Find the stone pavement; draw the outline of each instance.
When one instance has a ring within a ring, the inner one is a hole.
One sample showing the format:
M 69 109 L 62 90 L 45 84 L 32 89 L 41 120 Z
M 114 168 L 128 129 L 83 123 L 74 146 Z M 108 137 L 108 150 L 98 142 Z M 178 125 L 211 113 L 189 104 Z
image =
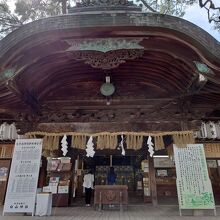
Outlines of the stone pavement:
M 94 207 L 73 207 L 53 208 L 52 216 L 43 217 L 33 216 L 35 217 L 29 216 L 25 216 L 22 214 L 8 214 L 5 216 L 0 216 L 0 220 L 60 220 L 88 220 L 92 219 L 109 220 L 120 220 L 118 219 L 127 220 L 139 220 L 143 219 L 148 220 L 177 220 L 181 219 L 188 220 L 206 220 L 219 219 L 220 213 L 220 206 L 217 207 L 217 217 L 213 217 L 213 210 L 208 210 L 204 212 L 205 216 L 192 216 L 192 210 L 187 210 L 183 211 L 184 218 L 179 216 L 178 206 L 170 205 L 161 205 L 157 207 L 153 207 L 150 203 L 146 205 L 129 205 L 127 210 L 120 212 L 117 208 L 106 209 L 99 211 L 94 210 Z M 3 207 L 0 208 L 1 214 Z

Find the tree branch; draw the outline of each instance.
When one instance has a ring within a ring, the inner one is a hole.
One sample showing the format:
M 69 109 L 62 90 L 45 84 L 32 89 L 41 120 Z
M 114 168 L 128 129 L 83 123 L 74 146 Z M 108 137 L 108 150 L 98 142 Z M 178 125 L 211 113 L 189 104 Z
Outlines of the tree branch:
M 210 8 L 216 10 L 214 9 L 220 10 L 220 7 L 215 7 L 214 2 L 213 4 L 212 0 L 206 0 L 204 4 L 202 1 L 204 0 L 199 0 L 199 4 L 202 9 L 204 7 L 209 10 Z M 210 3 L 209 7 L 206 7 L 207 2 L 208 3 Z
M 145 7 L 149 9 L 149 10 L 153 12 L 158 12 L 152 8 L 145 0 L 141 0 L 142 4 L 143 3 Z
M 4 33 L 12 29 L 9 27 L 10 28 L 0 29 L 0 33 Z
M 210 9 L 214 10 L 218 10 L 220 13 L 220 7 L 215 7 L 214 2 L 213 4 L 212 0 L 207 0 L 203 3 L 202 1 L 204 0 L 199 0 L 199 4 L 202 9 L 203 7 L 207 10 L 208 18 L 209 22 L 211 23 L 212 21 L 216 22 L 220 22 L 220 17 L 216 15 L 216 17 L 214 17 L 215 15 L 214 13 L 211 17 L 210 14 Z M 209 3 L 211 5 L 207 6 L 205 6 Z M 217 20 L 216 18 L 217 16 Z

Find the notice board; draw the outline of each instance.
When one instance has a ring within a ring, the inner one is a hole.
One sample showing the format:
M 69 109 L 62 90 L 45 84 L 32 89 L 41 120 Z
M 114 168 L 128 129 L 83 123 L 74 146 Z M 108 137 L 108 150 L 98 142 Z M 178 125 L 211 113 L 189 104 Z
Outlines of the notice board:
M 178 147 L 174 144 L 174 155 L 176 168 L 177 178 L 177 187 L 178 197 L 180 209 L 215 209 L 215 206 L 213 194 L 211 182 L 209 178 L 204 150 L 203 144 L 188 144 L 187 147 Z
M 6 194 L 5 202 L 3 211 L 3 215 L 7 212 L 13 213 L 17 213 L 21 212 L 34 214 L 36 193 L 38 180 L 42 149 L 42 139 L 16 139 L 15 146 L 11 166 Z

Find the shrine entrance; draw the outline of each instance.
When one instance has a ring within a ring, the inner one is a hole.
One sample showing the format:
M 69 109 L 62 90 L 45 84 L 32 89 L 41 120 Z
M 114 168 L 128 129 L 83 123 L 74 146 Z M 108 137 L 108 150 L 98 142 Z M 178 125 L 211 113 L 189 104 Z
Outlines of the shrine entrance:
M 161 151 L 151 158 L 146 150 L 138 152 L 130 151 L 126 151 L 126 156 L 120 155 L 120 150 L 116 150 L 111 152 L 111 154 L 105 152 L 97 151 L 93 158 L 86 157 L 85 155 L 80 157 L 80 163 L 84 173 L 86 173 L 88 169 L 92 168 L 94 170 L 95 178 L 95 185 L 107 185 L 107 177 L 110 167 L 114 167 L 115 172 L 117 176 L 115 185 L 126 185 L 128 188 L 128 205 L 142 205 L 147 203 L 156 204 L 177 205 L 178 203 L 176 184 L 176 175 L 174 162 L 170 159 L 165 151 Z M 80 197 L 83 199 L 83 193 L 78 192 Z M 80 186 L 83 179 L 79 178 L 79 184 Z
M 42 176 L 41 187 L 44 191 L 53 193 L 54 206 L 68 206 L 74 198 L 83 196 L 82 181 L 88 161 L 85 157 L 94 157 L 93 161 L 96 183 L 101 185 L 106 183 L 105 174 L 110 166 L 115 166 L 118 177 L 118 184 L 125 184 L 131 194 L 131 203 L 133 198 L 141 202 L 151 202 L 154 206 L 160 202 L 160 198 L 176 198 L 175 171 L 171 155 L 167 150 L 170 144 L 185 144 L 194 143 L 199 136 L 194 136 L 193 131 L 197 131 L 203 120 L 220 120 L 220 93 L 219 89 L 220 79 L 220 44 L 207 33 L 190 22 L 172 16 L 153 13 L 142 13 L 141 8 L 133 2 L 127 0 L 121 1 L 92 1 L 86 0 L 79 2 L 64 15 L 43 19 L 24 25 L 0 41 L 0 121 L 14 122 L 19 133 L 28 138 L 43 138 L 43 156 L 47 158 Z M 67 135 L 69 150 L 64 159 L 60 141 Z M 220 186 L 215 172 L 210 171 L 215 177 L 216 188 Z M 173 140 L 166 143 L 167 136 Z M 87 143 L 91 137 L 90 145 Z

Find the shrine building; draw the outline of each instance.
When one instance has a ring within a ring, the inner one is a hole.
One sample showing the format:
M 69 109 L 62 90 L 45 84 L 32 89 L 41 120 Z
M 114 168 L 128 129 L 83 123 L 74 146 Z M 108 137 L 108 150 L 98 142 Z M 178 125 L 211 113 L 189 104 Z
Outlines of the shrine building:
M 121 1 L 103 0 L 92 1 L 86 0 L 77 3 L 74 7 L 69 8 L 68 13 L 31 22 L 14 31 L 0 41 L 0 119 L 1 123 L 0 166 L 9 167 L 16 138 L 3 137 L 7 126 L 15 126 L 17 133 L 24 138 L 43 138 L 42 165 L 39 177 L 38 188 L 48 190 L 48 180 L 52 177 L 59 177 L 59 186 L 68 186 L 65 192 L 56 189 L 53 193 L 53 206 L 70 206 L 83 198 L 82 176 L 91 168 L 95 175 L 95 185 L 106 185 L 106 176 L 110 167 L 114 167 L 117 175 L 116 185 L 126 187 L 128 197 L 125 198 L 125 204 L 140 204 L 144 203 L 161 204 L 178 204 L 175 163 L 173 159 L 173 144 L 183 147 L 187 144 L 202 143 L 204 147 L 211 181 L 216 204 L 220 203 L 220 43 L 208 33 L 199 27 L 183 19 L 163 14 L 143 12 L 141 8 L 128 0 Z M 65 135 L 68 146 L 65 162 L 61 140 Z M 0 201 L 3 205 L 6 186 L 6 182 L 0 193 Z M 61 168 L 61 163 L 68 164 Z

